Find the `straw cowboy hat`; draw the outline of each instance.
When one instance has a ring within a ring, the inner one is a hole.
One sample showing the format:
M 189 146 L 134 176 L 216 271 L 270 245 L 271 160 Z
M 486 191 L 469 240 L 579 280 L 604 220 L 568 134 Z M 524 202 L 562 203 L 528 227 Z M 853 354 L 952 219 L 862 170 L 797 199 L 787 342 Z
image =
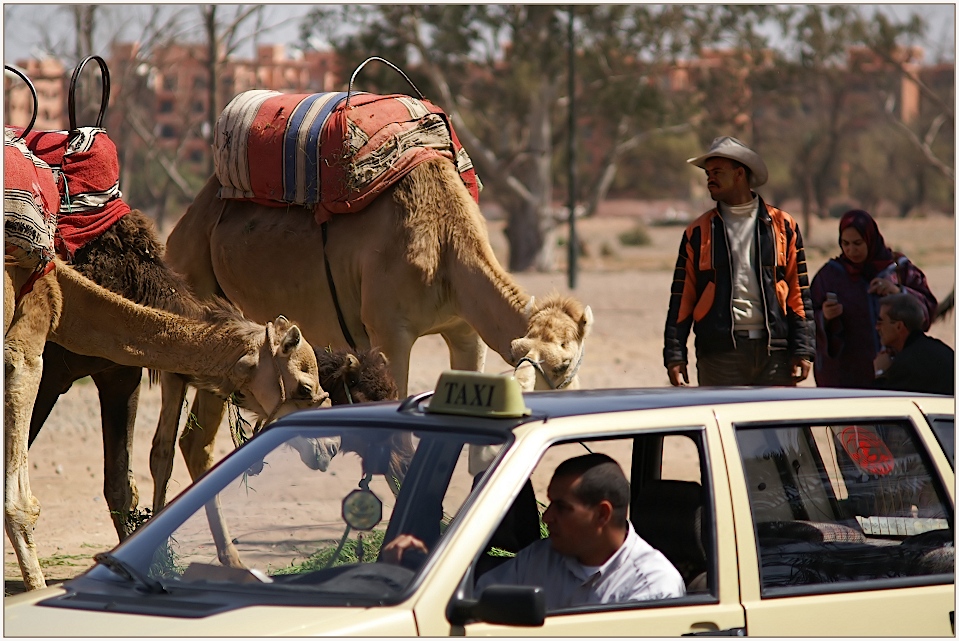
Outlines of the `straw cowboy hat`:
M 758 187 L 766 183 L 768 179 L 768 170 L 761 157 L 755 152 L 747 147 L 740 141 L 733 137 L 723 136 L 714 139 L 708 151 L 700 156 L 688 159 L 687 162 L 705 169 L 705 161 L 712 157 L 719 157 L 731 159 L 741 163 L 750 169 L 750 187 Z

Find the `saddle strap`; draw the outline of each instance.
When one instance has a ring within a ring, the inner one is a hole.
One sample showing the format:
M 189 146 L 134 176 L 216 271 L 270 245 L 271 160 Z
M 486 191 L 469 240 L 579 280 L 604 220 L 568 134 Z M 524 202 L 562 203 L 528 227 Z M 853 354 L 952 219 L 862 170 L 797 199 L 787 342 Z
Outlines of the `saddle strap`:
M 329 287 L 336 312 L 340 328 L 348 344 L 352 349 L 356 350 L 356 345 L 346 324 L 338 298 L 329 262 L 326 258 L 325 251 L 327 240 L 328 231 L 326 222 L 321 224 L 323 257 L 324 265 Z

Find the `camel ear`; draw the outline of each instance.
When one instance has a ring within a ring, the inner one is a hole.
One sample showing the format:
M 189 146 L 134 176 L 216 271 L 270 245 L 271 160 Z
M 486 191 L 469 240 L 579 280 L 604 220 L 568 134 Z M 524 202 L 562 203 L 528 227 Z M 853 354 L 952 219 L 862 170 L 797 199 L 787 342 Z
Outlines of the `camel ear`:
M 528 340 L 525 337 L 516 339 L 511 342 L 511 354 L 512 364 L 515 364 L 519 359 L 528 354 L 530 349 Z
M 380 351 L 379 354 L 387 367 L 391 364 L 390 363 L 389 359 L 384 352 Z
M 281 340 L 280 351 L 283 356 L 289 356 L 300 344 L 302 340 L 302 336 L 300 330 L 296 325 L 292 325 L 289 329 L 283 336 Z
M 528 321 L 532 314 L 534 308 L 535 302 L 535 296 L 531 296 L 524 310 L 523 314 L 527 321 Z
M 293 324 L 283 315 L 279 315 L 273 323 L 278 334 L 281 334 L 287 331 Z
M 593 315 L 590 307 L 586 305 L 583 316 L 579 323 L 580 329 L 580 335 L 581 339 L 586 337 L 590 330 L 593 324 Z
M 358 372 L 360 368 L 360 363 L 355 354 L 349 353 L 347 356 L 346 370 L 352 372 Z

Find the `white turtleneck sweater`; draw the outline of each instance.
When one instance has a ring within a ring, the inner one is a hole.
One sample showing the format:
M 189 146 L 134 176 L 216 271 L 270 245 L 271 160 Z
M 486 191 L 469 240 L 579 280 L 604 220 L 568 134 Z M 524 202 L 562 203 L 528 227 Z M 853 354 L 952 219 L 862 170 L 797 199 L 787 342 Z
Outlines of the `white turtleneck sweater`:
M 757 196 L 752 201 L 742 205 L 729 205 L 719 202 L 719 210 L 725 226 L 732 263 L 732 309 L 734 330 L 761 329 L 765 328 L 760 284 L 754 263 L 757 259 L 755 250 L 756 228 L 759 201 Z

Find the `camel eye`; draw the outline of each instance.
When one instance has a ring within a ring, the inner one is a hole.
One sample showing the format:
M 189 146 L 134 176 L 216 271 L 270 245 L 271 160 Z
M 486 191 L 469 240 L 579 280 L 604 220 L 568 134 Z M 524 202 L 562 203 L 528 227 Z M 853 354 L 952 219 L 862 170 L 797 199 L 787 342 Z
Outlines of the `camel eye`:
M 298 386 L 296 394 L 297 398 L 307 399 L 312 398 L 312 389 L 309 385 L 301 383 Z

